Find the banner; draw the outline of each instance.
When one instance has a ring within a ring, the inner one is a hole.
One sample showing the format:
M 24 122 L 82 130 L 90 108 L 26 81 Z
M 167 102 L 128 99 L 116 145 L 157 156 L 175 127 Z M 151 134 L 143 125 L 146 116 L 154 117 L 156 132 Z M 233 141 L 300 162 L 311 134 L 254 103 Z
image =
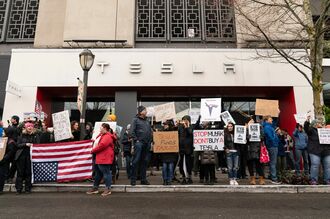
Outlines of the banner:
M 245 126 L 237 125 L 235 126 L 234 139 L 234 143 L 241 144 L 246 144 L 246 128 Z
M 234 123 L 232 124 L 236 124 L 233 118 L 229 112 L 227 111 L 223 111 L 225 112 L 221 113 L 221 117 L 224 122 L 226 125 L 227 126 L 229 122 Z
M 194 150 L 197 151 L 219 151 L 224 150 L 224 130 L 194 130 Z
M 72 137 L 71 126 L 69 115 L 69 113 L 66 109 L 66 111 L 64 111 L 52 114 L 53 125 L 54 131 L 55 141 L 59 141 L 71 138 Z
M 176 119 L 176 115 L 175 106 L 174 102 L 170 102 L 172 103 L 168 103 L 160 105 L 154 107 L 154 111 L 155 117 L 156 122 L 163 122 L 169 119 Z
M 304 124 L 307 119 L 307 114 L 294 114 L 294 116 L 297 124 L 298 123 L 302 125 L 304 125 Z
M 201 99 L 201 110 L 200 108 L 201 116 L 201 121 L 221 121 L 220 115 L 221 113 L 221 98 L 211 98 L 207 99 Z
M 8 138 L 6 137 L 0 137 L 0 161 L 2 160 L 5 154 L 7 145 Z
M 330 144 L 330 129 L 328 128 L 318 128 L 319 143 L 322 144 Z
M 278 117 L 279 113 L 279 101 L 277 100 L 258 99 L 256 99 L 256 100 L 256 104 L 255 115 L 258 115 L 265 116 L 269 115 L 273 117 Z
M 170 131 L 166 132 L 154 132 L 153 135 L 154 144 L 153 148 L 153 152 L 156 153 L 178 153 L 179 151 L 179 141 L 178 132 L 176 131 Z
M 256 123 L 252 123 L 254 124 L 249 124 L 248 129 L 249 127 L 249 141 L 254 142 L 259 142 L 261 141 L 260 136 L 260 124 Z
M 83 96 L 84 84 L 79 78 L 78 80 L 78 90 L 77 101 L 77 105 L 78 109 L 80 112 L 81 114 L 82 112 L 82 106 Z
M 122 127 L 119 131 L 117 127 L 117 122 L 95 122 L 94 129 L 92 137 L 93 140 L 95 140 L 97 136 L 98 136 L 100 132 L 100 128 L 103 123 L 109 124 L 110 128 L 116 133 L 119 138 L 120 136 L 120 134 Z M 118 132 L 120 133 L 117 133 Z

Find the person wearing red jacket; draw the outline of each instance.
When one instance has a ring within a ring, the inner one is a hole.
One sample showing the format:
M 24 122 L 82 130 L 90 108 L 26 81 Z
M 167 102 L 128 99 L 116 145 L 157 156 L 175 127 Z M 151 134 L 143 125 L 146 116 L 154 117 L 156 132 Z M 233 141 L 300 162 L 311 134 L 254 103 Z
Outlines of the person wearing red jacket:
M 104 178 L 106 188 L 101 195 L 106 196 L 111 195 L 111 183 L 112 177 L 111 168 L 113 163 L 114 157 L 114 142 L 117 137 L 109 132 L 110 128 L 109 124 L 103 123 L 100 129 L 100 133 L 97 137 L 95 141 L 96 141 L 92 150 L 91 153 L 96 154 L 95 169 L 95 179 L 93 187 L 87 194 L 99 194 L 98 188 L 100 184 L 102 178 Z

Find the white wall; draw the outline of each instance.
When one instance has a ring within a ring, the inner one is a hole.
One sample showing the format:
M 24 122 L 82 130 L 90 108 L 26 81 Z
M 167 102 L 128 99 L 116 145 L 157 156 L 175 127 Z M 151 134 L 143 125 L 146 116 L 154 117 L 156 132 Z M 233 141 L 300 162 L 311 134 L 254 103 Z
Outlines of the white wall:
M 89 74 L 89 86 L 204 86 L 290 86 L 294 87 L 298 112 L 304 112 L 312 108 L 312 91 L 304 77 L 288 64 L 263 60 L 251 59 L 257 56 L 255 50 L 245 49 L 93 49 L 92 51 L 95 55 L 95 62 Z M 9 80 L 23 87 L 24 96 L 19 98 L 7 93 L 5 103 L 3 119 L 7 119 L 14 113 L 18 114 L 27 111 L 33 111 L 37 86 L 77 86 L 77 77 L 82 78 L 82 72 L 77 55 L 83 50 L 63 49 L 17 49 L 12 51 L 12 55 L 9 76 Z M 162 63 L 172 63 L 175 71 L 171 74 L 160 74 Z M 141 74 L 130 74 L 129 69 L 129 63 L 141 63 L 142 69 Z M 236 67 L 236 73 L 224 74 L 223 63 L 233 63 Z M 204 70 L 204 74 L 192 74 L 193 64 Z M 101 67 L 96 64 L 100 62 L 105 62 L 109 63 L 102 75 Z

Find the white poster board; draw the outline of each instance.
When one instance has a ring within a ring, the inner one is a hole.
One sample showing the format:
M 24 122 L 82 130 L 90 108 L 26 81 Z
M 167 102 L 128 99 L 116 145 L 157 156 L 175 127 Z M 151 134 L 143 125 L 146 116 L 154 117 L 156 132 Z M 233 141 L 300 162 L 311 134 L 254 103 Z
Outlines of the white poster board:
M 193 108 L 189 110 L 189 115 L 191 118 L 191 123 L 194 124 L 196 123 L 200 115 L 200 109 L 198 108 Z
M 153 117 L 155 115 L 155 111 L 154 107 L 146 107 L 147 113 L 147 115 L 145 116 L 149 117 Z
M 98 136 L 100 132 L 100 128 L 103 123 L 109 124 L 110 128 L 118 135 L 119 138 L 120 136 L 119 134 L 121 133 L 116 133 L 120 130 L 117 130 L 117 123 L 115 122 L 95 122 L 92 138 L 94 140 L 95 140 L 97 136 Z
M 201 106 L 200 110 L 201 114 L 201 121 L 221 121 L 220 114 L 221 116 L 221 98 L 210 98 L 206 99 L 201 99 Z
M 221 117 L 224 122 L 226 125 L 227 127 L 228 123 L 232 122 L 230 123 L 236 124 L 233 118 L 229 112 L 227 111 L 225 111 L 221 113 Z
M 328 128 L 318 128 L 319 143 L 322 144 L 330 144 L 330 129 Z
M 224 130 L 195 130 L 194 133 L 194 150 L 197 151 L 219 151 L 224 150 Z
M 304 124 L 307 119 L 307 114 L 294 114 L 294 116 L 297 124 L 298 123 L 302 125 L 304 125 Z
M 154 107 L 154 113 L 156 122 L 163 122 L 170 119 L 176 119 L 176 115 L 175 106 L 174 102 L 170 102 L 172 103 L 161 104 L 163 105 L 158 105 Z
M 249 127 L 249 134 L 250 138 L 249 141 L 254 142 L 259 142 L 261 141 L 260 136 L 260 124 L 256 123 L 252 123 L 254 124 L 249 124 L 248 129 Z
M 70 120 L 69 116 L 69 112 L 67 111 L 68 110 L 64 111 L 52 114 L 53 125 L 54 131 L 55 141 L 59 141 L 71 138 L 72 136 Z
M 237 125 L 235 126 L 234 139 L 234 143 L 241 144 L 246 144 L 246 128 L 245 126 Z

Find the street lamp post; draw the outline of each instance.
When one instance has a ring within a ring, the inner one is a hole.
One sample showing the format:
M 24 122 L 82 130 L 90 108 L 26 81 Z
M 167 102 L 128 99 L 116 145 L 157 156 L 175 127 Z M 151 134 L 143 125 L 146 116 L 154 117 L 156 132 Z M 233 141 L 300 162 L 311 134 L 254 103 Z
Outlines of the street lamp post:
M 80 140 L 83 140 L 85 136 L 85 126 L 86 106 L 87 93 L 88 79 L 88 73 L 91 68 L 93 65 L 95 56 L 90 50 L 86 49 L 84 49 L 79 55 L 79 59 L 81 67 L 82 68 L 84 73 L 83 80 L 84 85 L 83 88 L 82 107 L 80 119 Z

